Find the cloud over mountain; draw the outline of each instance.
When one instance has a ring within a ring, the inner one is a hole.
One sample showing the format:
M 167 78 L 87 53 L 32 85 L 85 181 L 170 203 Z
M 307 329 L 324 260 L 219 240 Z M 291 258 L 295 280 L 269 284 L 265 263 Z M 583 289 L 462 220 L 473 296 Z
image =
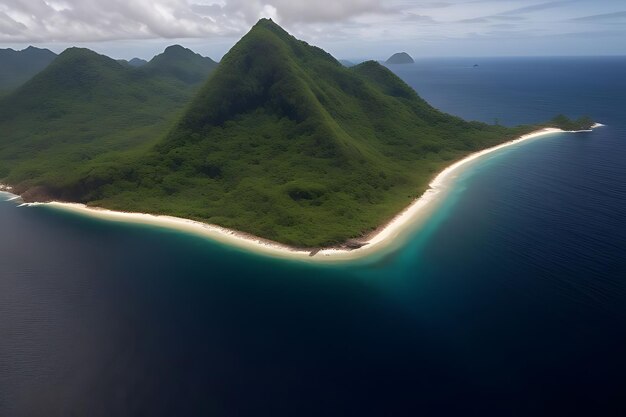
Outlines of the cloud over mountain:
M 393 43 L 406 49 L 422 47 L 437 55 L 465 54 L 469 53 L 494 54 L 504 51 L 508 54 L 532 54 L 548 45 L 554 53 L 574 54 L 596 52 L 596 46 L 589 44 L 585 46 L 587 52 L 580 51 L 580 44 L 555 42 L 558 36 L 572 37 L 584 32 L 590 43 L 594 40 L 611 54 L 624 53 L 624 0 L 604 0 L 597 2 L 585 0 L 263 0 L 0 0 L 0 43 L 15 47 L 31 43 L 46 45 L 56 50 L 79 43 L 108 45 L 116 53 L 124 46 L 122 40 L 149 45 L 148 39 L 165 44 L 172 39 L 188 39 L 198 45 L 208 45 L 210 40 L 223 44 L 219 49 L 221 54 L 228 49 L 226 45 L 243 34 L 261 17 L 270 17 L 299 37 L 337 52 L 336 45 L 345 56 L 372 56 L 372 50 L 381 50 L 379 57 L 388 56 L 385 44 Z M 530 40 L 508 44 L 503 41 L 513 38 Z M 136 52 L 121 52 L 125 56 L 135 56 Z M 607 34 L 607 25 L 611 25 L 612 35 Z M 159 49 L 145 46 L 153 52 Z

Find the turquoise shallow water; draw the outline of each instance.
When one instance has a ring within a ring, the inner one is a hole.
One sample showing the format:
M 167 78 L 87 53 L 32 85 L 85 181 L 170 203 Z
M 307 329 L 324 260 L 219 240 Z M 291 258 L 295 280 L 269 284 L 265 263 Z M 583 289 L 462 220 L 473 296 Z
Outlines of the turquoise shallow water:
M 464 172 L 437 212 L 396 251 L 360 261 L 335 265 L 312 265 L 263 257 L 172 230 L 100 221 L 42 207 L 18 208 L 11 202 L 0 202 L 0 415 L 21 416 L 370 415 L 623 415 L 626 411 L 623 399 L 626 337 L 626 184 L 625 58 L 485 60 L 476 71 L 464 60 L 432 60 L 393 69 L 434 105 L 467 118 L 513 124 L 548 119 L 558 110 L 574 116 L 586 113 L 608 125 L 591 133 L 559 134 L 506 149 L 481 160 Z

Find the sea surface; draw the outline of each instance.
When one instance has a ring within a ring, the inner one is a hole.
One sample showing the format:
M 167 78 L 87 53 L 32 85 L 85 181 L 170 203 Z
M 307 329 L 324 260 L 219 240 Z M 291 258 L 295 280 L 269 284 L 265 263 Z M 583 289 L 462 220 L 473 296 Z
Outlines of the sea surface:
M 416 64 L 391 68 L 434 106 L 465 118 L 510 125 L 543 121 L 561 112 L 573 116 L 587 114 L 607 126 L 589 133 L 557 134 L 505 149 L 475 163 L 458 178 L 455 188 L 436 213 L 396 251 L 355 262 L 332 265 L 313 265 L 252 254 L 198 237 L 151 226 L 113 223 L 40 207 L 18 207 L 15 202 L 0 201 L 0 417 L 113 416 L 531 416 L 547 415 L 626 416 L 626 58 L 612 58 L 420 59 Z

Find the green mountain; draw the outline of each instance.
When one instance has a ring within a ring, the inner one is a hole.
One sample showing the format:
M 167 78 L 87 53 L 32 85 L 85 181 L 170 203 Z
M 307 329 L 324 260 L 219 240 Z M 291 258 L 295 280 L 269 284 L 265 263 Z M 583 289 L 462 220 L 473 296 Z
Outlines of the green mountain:
M 362 235 L 392 217 L 427 189 L 430 178 L 451 161 L 468 153 L 506 140 L 532 129 L 528 127 L 515 129 L 468 122 L 440 112 L 430 106 L 399 78 L 378 63 L 369 62 L 347 69 L 324 51 L 295 39 L 270 20 L 261 20 L 226 56 L 175 126 L 150 155 L 132 162 L 132 173 L 124 176 L 89 177 L 89 181 L 109 184 L 89 194 L 80 200 L 109 208 L 170 214 L 210 222 L 290 244 L 309 247 L 332 244 Z
M 402 53 L 397 53 L 391 56 L 386 62 L 388 64 L 410 64 L 415 63 L 413 59 L 410 55 L 405 52 L 400 52 Z
M 0 95 L 4 94 L 16 88 L 31 78 L 50 64 L 55 59 L 57 55 L 47 49 L 41 49 L 30 46 L 22 51 L 16 51 L 12 49 L 0 49 Z
M 39 197 L 44 197 L 49 193 L 58 193 L 61 198 L 70 186 L 74 187 L 91 171 L 132 152 L 144 152 L 157 141 L 170 126 L 202 83 L 191 82 L 187 73 L 180 74 L 170 71 L 172 60 L 168 61 L 161 67 L 159 63 L 154 63 L 149 72 L 125 66 L 114 60 L 86 49 L 70 48 L 59 55 L 57 59 L 44 70 L 0 102 L 0 177 L 19 185 L 18 189 L 27 190 L 36 198 L 43 188 L 51 189 Z M 200 57 L 196 63 L 194 78 L 199 77 L 199 70 L 204 64 Z M 208 78 L 209 70 L 205 70 L 204 79 Z
M 179 45 L 174 45 L 166 48 L 164 52 L 156 56 L 149 62 L 141 67 L 141 70 L 151 75 L 156 76 L 173 77 L 184 81 L 191 84 L 201 82 L 206 80 L 206 75 L 219 65 L 210 58 L 199 55 L 190 50 Z
M 53 65 L 0 104 L 0 132 L 9 132 L 0 137 L 0 178 L 16 187 L 26 200 L 60 199 L 114 209 L 173 215 L 217 224 L 302 248 L 336 244 L 365 234 L 391 218 L 427 189 L 430 179 L 450 162 L 477 150 L 492 146 L 537 128 L 533 126 L 510 128 L 466 121 L 439 111 L 427 104 L 417 93 L 385 67 L 371 60 L 348 69 L 324 51 L 292 37 L 272 21 L 263 19 L 232 48 L 188 105 L 189 96 L 172 87 L 195 78 L 188 75 L 195 65 L 175 65 L 191 55 L 177 46 L 136 70 L 129 69 L 110 59 L 82 50 L 67 50 Z

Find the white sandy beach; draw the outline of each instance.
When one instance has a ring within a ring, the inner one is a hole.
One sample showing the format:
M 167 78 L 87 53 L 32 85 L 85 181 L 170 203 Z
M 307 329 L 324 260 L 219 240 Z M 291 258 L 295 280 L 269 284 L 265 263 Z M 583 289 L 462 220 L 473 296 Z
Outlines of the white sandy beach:
M 403 235 L 411 231 L 427 217 L 445 197 L 446 192 L 453 184 L 456 177 L 475 160 L 504 148 L 544 136 L 565 131 L 553 128 L 545 128 L 520 137 L 516 139 L 472 154 L 452 164 L 439 173 L 431 182 L 428 190 L 388 223 L 360 241 L 367 244 L 358 249 L 329 248 L 320 250 L 315 256 L 310 257 L 310 251 L 301 250 L 218 226 L 176 217 L 139 213 L 121 212 L 85 206 L 81 204 L 57 202 L 41 203 L 28 203 L 29 206 L 44 205 L 67 211 L 113 221 L 138 223 L 170 228 L 203 236 L 244 249 L 273 256 L 300 259 L 315 262 L 332 262 L 359 259 L 396 244 L 401 243 Z M 9 187 L 4 187 L 5 191 L 10 191 Z M 597 123 L 594 128 L 603 125 Z

